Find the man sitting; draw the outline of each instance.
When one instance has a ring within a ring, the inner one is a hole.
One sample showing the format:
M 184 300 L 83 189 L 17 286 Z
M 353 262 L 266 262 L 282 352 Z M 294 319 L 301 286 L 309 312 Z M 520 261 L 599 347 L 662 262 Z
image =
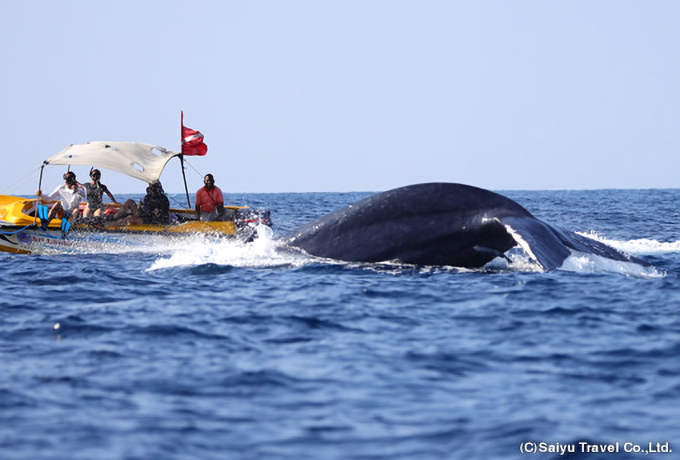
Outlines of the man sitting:
M 100 182 L 101 176 L 101 172 L 97 169 L 92 169 L 90 172 L 91 183 L 85 184 L 84 188 L 86 189 L 87 195 L 87 205 L 83 213 L 83 217 L 88 218 L 93 217 L 100 217 L 104 208 L 103 201 L 103 195 L 105 194 L 110 198 L 113 203 L 117 203 L 114 197 L 106 186 Z
M 170 205 L 168 197 L 164 193 L 161 183 L 158 181 L 153 181 L 146 189 L 147 194 L 142 201 L 139 206 L 132 199 L 128 199 L 121 207 L 112 220 L 107 223 L 107 226 L 135 225 L 144 224 L 157 224 L 164 225 L 169 223 L 169 209 Z
M 67 220 L 78 210 L 80 203 L 86 196 L 86 192 L 83 186 L 77 182 L 75 173 L 70 171 L 63 175 L 66 184 L 57 187 L 50 195 L 43 195 L 42 191 L 38 190 L 36 194 L 39 198 L 45 201 L 52 201 L 59 200 L 51 207 L 47 220 L 48 222 L 56 217 Z M 47 222 L 42 225 L 46 227 Z
M 140 216 L 145 224 L 169 224 L 169 211 L 170 205 L 168 197 L 165 194 L 160 181 L 153 181 L 147 189 L 147 194 L 141 202 Z
M 215 185 L 215 181 L 212 174 L 205 174 L 204 181 L 205 186 L 200 189 L 196 192 L 195 203 L 195 208 L 198 219 L 202 221 L 215 221 L 224 219 L 224 200 L 222 191 Z

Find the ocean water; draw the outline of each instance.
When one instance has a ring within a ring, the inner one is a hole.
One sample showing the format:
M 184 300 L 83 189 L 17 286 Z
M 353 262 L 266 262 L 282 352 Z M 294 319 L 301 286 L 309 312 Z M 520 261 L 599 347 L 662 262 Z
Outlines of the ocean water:
M 369 195 L 365 193 L 258 194 L 228 195 L 233 204 L 270 208 L 275 228 L 250 245 L 197 237 L 158 243 L 134 252 L 122 247 L 97 247 L 75 254 L 20 256 L 0 254 L 0 459 L 125 459 L 468 459 L 647 458 L 668 460 L 680 458 L 680 211 L 680 190 L 502 192 L 550 224 L 586 234 L 652 263 L 652 269 L 580 255 L 571 256 L 560 270 L 543 274 L 519 251 L 512 255 L 512 264 L 497 261 L 480 270 L 386 264 L 353 264 L 308 258 L 280 247 L 277 238 L 303 223 Z M 620 449 L 614 454 L 583 453 L 580 442 Z M 524 454 L 533 447 L 550 452 Z

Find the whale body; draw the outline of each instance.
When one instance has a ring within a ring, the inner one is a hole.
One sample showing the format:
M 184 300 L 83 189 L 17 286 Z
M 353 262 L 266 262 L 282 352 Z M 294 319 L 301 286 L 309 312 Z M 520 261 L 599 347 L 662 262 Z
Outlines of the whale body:
M 650 265 L 643 261 L 621 253 L 610 246 L 574 233 L 553 227 L 536 218 L 518 203 L 497 193 L 468 185 L 449 183 L 427 183 L 402 187 L 374 195 L 324 216 L 288 234 L 284 239 L 288 245 L 300 249 L 313 256 L 351 262 L 376 262 L 391 261 L 420 265 L 443 265 L 468 268 L 479 268 L 518 245 L 546 271 L 559 268 L 573 250 L 614 260 Z

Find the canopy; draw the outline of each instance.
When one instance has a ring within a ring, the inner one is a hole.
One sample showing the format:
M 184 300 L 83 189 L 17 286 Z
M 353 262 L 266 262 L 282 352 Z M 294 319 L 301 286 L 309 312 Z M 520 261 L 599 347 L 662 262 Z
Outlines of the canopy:
M 116 171 L 149 183 L 159 179 L 163 169 L 170 159 L 181 154 L 155 145 L 130 142 L 113 142 L 96 141 L 85 144 L 74 144 L 44 161 L 44 165 L 83 165 Z

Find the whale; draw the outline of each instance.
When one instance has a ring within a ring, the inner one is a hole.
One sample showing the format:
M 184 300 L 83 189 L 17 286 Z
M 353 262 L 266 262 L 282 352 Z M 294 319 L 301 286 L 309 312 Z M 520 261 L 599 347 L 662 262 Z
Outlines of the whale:
M 452 183 L 426 183 L 406 186 L 376 194 L 312 221 L 284 236 L 284 243 L 311 256 L 350 262 L 395 262 L 405 264 L 480 268 L 499 257 L 509 260 L 506 252 L 519 246 L 544 271 L 556 270 L 574 251 L 595 255 L 616 261 L 637 263 L 644 266 L 650 266 L 645 261 L 620 252 L 605 244 L 570 231 L 554 227 L 536 218 L 518 203 L 498 193 L 468 185 Z

